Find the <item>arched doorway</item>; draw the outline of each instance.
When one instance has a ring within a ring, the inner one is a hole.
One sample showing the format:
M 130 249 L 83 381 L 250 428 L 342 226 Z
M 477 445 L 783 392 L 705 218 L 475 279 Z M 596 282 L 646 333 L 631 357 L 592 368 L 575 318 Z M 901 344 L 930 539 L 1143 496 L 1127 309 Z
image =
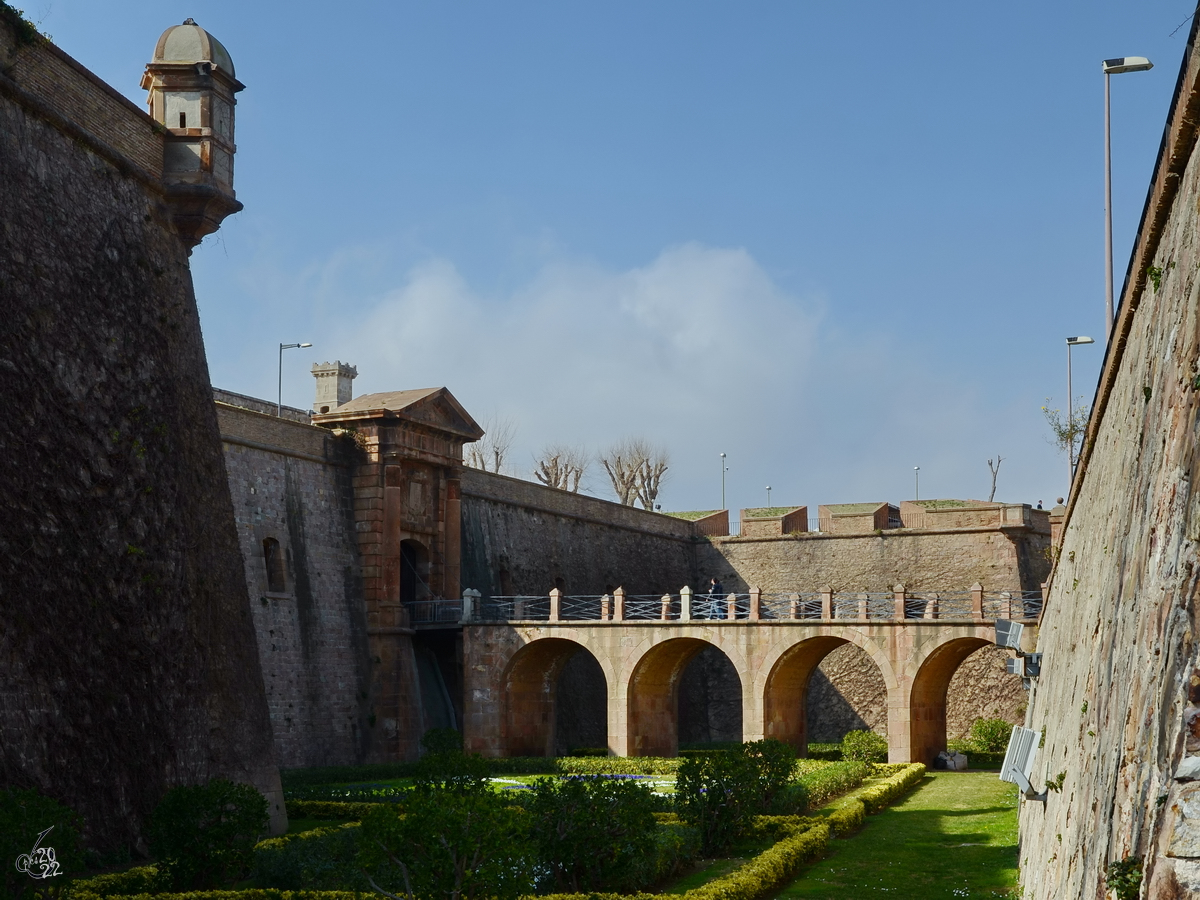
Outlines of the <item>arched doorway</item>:
M 981 638 L 965 637 L 949 641 L 936 647 L 923 662 L 914 679 L 910 695 L 909 711 L 910 727 L 910 761 L 931 764 L 938 753 L 947 747 L 947 691 L 954 674 L 967 657 L 990 642 Z
M 433 595 L 428 583 L 430 571 L 429 551 L 421 542 L 411 539 L 400 541 L 400 602 L 405 603 L 428 599 Z
M 638 662 L 629 681 L 628 698 L 629 753 L 638 756 L 675 756 L 678 750 L 679 687 L 682 675 L 690 662 L 705 649 L 712 647 L 718 654 L 722 651 L 705 641 L 693 638 L 675 638 L 653 645 Z M 733 674 L 737 681 L 737 689 L 740 697 L 741 683 L 735 668 Z M 741 740 L 740 731 L 733 739 Z
M 576 642 L 560 638 L 548 638 L 528 643 L 514 654 L 503 677 L 504 705 L 501 727 L 501 756 L 553 756 L 556 750 L 556 727 L 559 721 L 557 709 L 559 679 L 569 661 L 578 654 L 586 653 L 598 671 L 599 664 L 588 650 Z M 594 693 L 598 689 L 603 697 L 607 698 L 607 683 L 602 672 L 592 670 L 589 690 Z M 607 743 L 607 726 L 603 739 Z

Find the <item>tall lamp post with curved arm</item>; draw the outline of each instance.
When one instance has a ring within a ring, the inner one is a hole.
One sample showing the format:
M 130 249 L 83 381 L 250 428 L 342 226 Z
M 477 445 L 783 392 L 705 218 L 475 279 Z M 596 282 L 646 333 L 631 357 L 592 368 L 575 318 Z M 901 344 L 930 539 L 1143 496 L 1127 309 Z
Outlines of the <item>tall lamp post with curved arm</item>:
M 1075 440 L 1073 415 L 1072 382 L 1071 349 L 1075 346 L 1091 344 L 1095 343 L 1093 339 L 1087 336 L 1066 337 L 1068 364 L 1068 414 L 1067 418 L 1069 475 L 1068 491 L 1073 480 L 1075 469 L 1074 446 Z

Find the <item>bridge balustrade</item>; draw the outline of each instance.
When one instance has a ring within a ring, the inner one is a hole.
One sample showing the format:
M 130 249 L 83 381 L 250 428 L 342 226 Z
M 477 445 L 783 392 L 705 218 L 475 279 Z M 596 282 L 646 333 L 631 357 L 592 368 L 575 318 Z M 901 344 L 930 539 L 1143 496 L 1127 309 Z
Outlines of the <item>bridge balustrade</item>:
M 760 621 L 878 621 L 908 619 L 957 620 L 1034 619 L 1041 613 L 1042 593 L 1017 591 L 985 592 L 980 587 L 958 591 L 899 591 L 888 592 L 761 592 L 756 589 L 717 597 L 692 593 L 687 587 L 677 594 L 626 594 L 620 590 L 611 595 L 569 595 L 555 590 L 548 596 L 497 596 L 479 599 L 467 613 L 457 601 L 425 601 L 408 605 L 413 623 L 451 621 L 461 612 L 468 620 L 481 622 L 562 621 L 591 621 L 616 623 L 634 621 L 708 621 L 714 623 Z

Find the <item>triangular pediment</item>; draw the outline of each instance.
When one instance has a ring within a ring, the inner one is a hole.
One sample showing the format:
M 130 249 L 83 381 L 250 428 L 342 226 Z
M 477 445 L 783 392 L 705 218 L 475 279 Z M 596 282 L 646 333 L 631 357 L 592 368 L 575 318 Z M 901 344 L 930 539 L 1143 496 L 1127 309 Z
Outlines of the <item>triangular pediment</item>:
M 436 430 L 446 431 L 466 437 L 470 440 L 478 440 L 484 433 L 482 429 L 465 410 L 445 387 L 440 389 L 406 406 L 399 414 L 403 418 L 418 422 Z
M 314 423 L 323 425 L 346 424 L 365 419 L 400 418 L 419 423 L 429 428 L 465 438 L 469 441 L 478 440 L 484 432 L 446 387 L 431 388 L 369 394 L 357 397 L 329 413 L 312 417 Z

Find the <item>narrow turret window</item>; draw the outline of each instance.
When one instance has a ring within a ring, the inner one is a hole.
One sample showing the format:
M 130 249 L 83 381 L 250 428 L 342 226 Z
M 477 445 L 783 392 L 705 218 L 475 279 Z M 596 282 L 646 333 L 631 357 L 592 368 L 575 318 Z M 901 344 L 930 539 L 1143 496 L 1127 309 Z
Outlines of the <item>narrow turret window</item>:
M 285 567 L 279 542 L 273 538 L 266 538 L 263 542 L 264 561 L 267 577 L 267 591 L 273 593 L 282 593 L 286 591 Z
M 187 126 L 186 121 L 186 112 L 181 111 L 179 114 L 179 127 L 184 130 Z

